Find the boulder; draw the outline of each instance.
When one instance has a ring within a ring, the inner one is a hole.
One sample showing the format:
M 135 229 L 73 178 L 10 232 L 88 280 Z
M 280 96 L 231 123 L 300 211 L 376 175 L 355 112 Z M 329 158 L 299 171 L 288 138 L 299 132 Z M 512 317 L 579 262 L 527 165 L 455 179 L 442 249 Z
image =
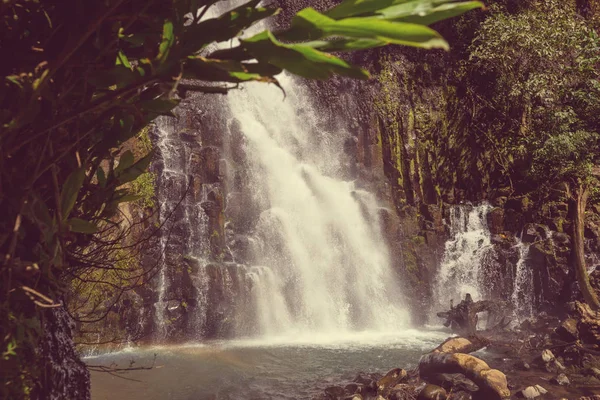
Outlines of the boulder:
M 551 380 L 552 383 L 562 386 L 566 386 L 570 385 L 570 381 L 567 376 L 563 373 L 559 373 L 555 378 L 554 376 Z
M 577 326 L 578 321 L 572 318 L 568 318 L 562 322 L 560 326 L 556 328 L 555 333 L 559 336 L 561 340 L 568 342 L 573 342 L 579 339 L 579 334 Z
M 467 338 L 463 337 L 453 337 L 447 339 L 435 349 L 434 348 L 433 352 L 451 353 L 470 353 L 478 350 L 488 345 L 489 343 L 488 341 L 482 338 L 476 336 L 472 336 Z
M 417 400 L 447 400 L 447 394 L 446 390 L 441 387 L 432 384 L 428 384 L 420 391 L 417 397 Z
M 461 373 L 474 382 L 479 388 L 479 394 L 490 400 L 500 400 L 510 397 L 510 391 L 507 386 L 506 376 L 500 371 L 491 369 L 487 363 L 482 360 L 468 354 L 456 353 L 452 354 L 442 353 L 430 353 L 421 357 L 419 364 L 419 372 L 422 378 L 438 373 Z
M 519 392 L 519 397 L 521 397 L 527 399 L 534 399 L 548 392 L 543 387 L 539 385 L 533 385 L 535 386 L 530 386 L 524 389 Z
M 407 373 L 404 369 L 396 368 L 391 370 L 383 377 L 377 381 L 377 392 L 382 395 L 387 396 L 395 386 L 403 381 L 407 378 Z
M 452 390 L 453 392 L 459 390 L 470 392 L 476 392 L 480 389 L 474 382 L 467 378 L 463 374 L 457 373 L 452 374 L 444 373 L 434 374 L 428 377 L 428 381 L 432 383 L 442 387 L 448 391 Z
M 546 349 L 542 351 L 541 357 L 544 362 L 547 363 L 552 361 L 555 360 L 555 356 L 554 355 L 550 350 Z

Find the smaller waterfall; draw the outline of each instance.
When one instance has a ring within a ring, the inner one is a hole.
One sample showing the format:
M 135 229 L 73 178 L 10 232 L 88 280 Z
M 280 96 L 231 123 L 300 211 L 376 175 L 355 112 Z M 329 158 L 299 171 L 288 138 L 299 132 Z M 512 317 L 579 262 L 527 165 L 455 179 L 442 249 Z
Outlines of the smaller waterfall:
M 515 308 L 515 315 L 517 322 L 532 317 L 534 309 L 533 306 L 533 274 L 531 269 L 527 267 L 527 262 L 529 254 L 530 244 L 519 241 L 517 246 L 519 253 L 519 258 L 516 267 L 513 290 L 511 297 L 511 300 Z
M 435 313 L 449 308 L 450 302 L 454 301 L 455 305 L 463 299 L 467 293 L 470 293 L 475 301 L 480 300 L 483 294 L 480 278 L 481 267 L 485 262 L 485 255 L 491 247 L 491 236 L 487 226 L 486 218 L 491 206 L 485 203 L 478 206 L 466 205 L 453 206 L 450 210 L 450 230 L 451 238 L 446 242 L 444 255 L 433 287 L 433 304 L 430 315 L 430 321 L 436 324 L 439 320 Z

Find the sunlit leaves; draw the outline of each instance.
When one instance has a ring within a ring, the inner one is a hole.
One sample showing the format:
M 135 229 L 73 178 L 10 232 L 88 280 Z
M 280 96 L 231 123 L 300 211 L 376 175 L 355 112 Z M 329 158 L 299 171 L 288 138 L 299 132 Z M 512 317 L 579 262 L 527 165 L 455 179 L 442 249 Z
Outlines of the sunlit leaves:
M 265 31 L 250 38 L 242 41 L 242 46 L 255 56 L 260 61 L 267 62 L 278 67 L 300 76 L 315 79 L 325 79 L 334 74 L 338 74 L 361 79 L 365 79 L 369 76 L 367 72 L 344 61 L 330 54 L 319 51 L 311 47 L 301 44 L 285 44 L 278 41 L 271 32 Z

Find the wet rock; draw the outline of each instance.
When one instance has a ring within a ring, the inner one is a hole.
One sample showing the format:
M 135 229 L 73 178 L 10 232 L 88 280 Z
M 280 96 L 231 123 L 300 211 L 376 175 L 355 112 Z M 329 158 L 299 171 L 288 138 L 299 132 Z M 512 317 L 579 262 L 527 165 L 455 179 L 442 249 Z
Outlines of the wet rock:
M 523 229 L 523 233 L 522 240 L 525 243 L 531 243 L 543 240 L 545 240 L 547 235 L 546 233 L 547 231 L 546 227 L 543 225 L 530 223 L 525 225 Z
M 456 392 L 451 395 L 451 400 L 472 400 L 473 398 L 471 393 L 463 391 L 458 391 L 460 392 Z
M 388 396 L 389 400 L 413 400 L 415 397 L 415 393 L 416 389 L 413 385 L 405 384 L 397 384 L 392 390 Z M 418 391 L 422 390 L 422 388 L 419 390 Z
M 580 400 L 600 400 L 600 395 L 594 395 L 590 396 L 583 396 L 578 399 Z
M 344 398 L 344 400 L 363 400 L 363 397 L 359 394 L 355 394 Z
M 354 382 L 360 385 L 361 385 L 361 392 L 362 394 L 367 393 L 376 393 L 377 391 L 377 385 L 376 380 L 364 374 L 360 374 L 352 381 Z
M 571 312 L 577 316 L 579 320 L 578 327 L 580 339 L 585 343 L 594 344 L 600 344 L 600 320 L 587 304 L 575 301 L 575 302 L 569 304 Z
M 544 362 L 547 363 L 552 361 L 555 360 L 555 356 L 554 355 L 550 350 L 546 349 L 542 351 L 541 357 Z
M 495 234 L 499 234 L 504 231 L 504 209 L 499 207 L 491 209 L 487 216 L 487 222 L 490 233 Z
M 351 384 L 347 384 L 344 388 L 345 393 L 351 395 L 355 394 L 360 392 L 361 386 L 360 386 L 356 383 L 349 383 Z
M 563 372 L 566 368 L 563 364 L 562 362 L 557 359 L 550 360 L 552 361 L 546 363 L 545 366 L 546 371 L 553 373 Z
M 325 392 L 330 398 L 335 399 L 341 398 L 345 396 L 345 389 L 339 386 L 333 386 L 325 389 Z
M 562 386 L 565 386 L 570 385 L 570 381 L 568 377 L 563 373 L 559 373 L 555 378 L 554 376 L 551 380 L 552 383 Z
M 448 339 L 438 346 L 433 352 L 452 353 L 470 353 L 480 349 L 484 347 L 489 344 L 488 341 L 482 340 L 481 338 L 473 337 L 466 338 L 462 337 L 454 337 Z
M 387 396 L 390 392 L 392 388 L 407 378 L 407 373 L 405 370 L 398 368 L 391 370 L 383 377 L 377 381 L 377 389 L 378 393 Z
M 417 400 L 447 400 L 447 393 L 445 389 L 441 387 L 436 385 L 428 384 L 420 391 L 417 397 Z
M 519 393 L 519 397 L 521 397 L 527 399 L 534 399 L 542 395 L 547 393 L 547 390 L 542 387 L 543 386 L 537 385 L 533 385 L 535 386 L 530 386 L 524 389 L 520 392 Z
M 433 374 L 432 376 L 428 377 L 428 381 L 439 386 L 440 386 L 449 391 L 451 390 L 454 391 L 460 390 L 468 392 L 475 392 L 479 390 L 479 387 L 471 380 L 465 377 L 465 375 L 458 373 L 451 374 L 447 373 L 441 373 L 439 374 Z
M 560 326 L 556 328 L 555 332 L 561 339 L 568 342 L 572 342 L 578 340 L 579 332 L 577 326 L 578 321 L 572 318 L 568 318 L 562 322 Z
M 506 376 L 500 371 L 490 368 L 488 364 L 482 360 L 470 355 L 458 353 L 453 354 L 439 353 L 430 353 L 421 357 L 419 364 L 419 372 L 422 377 L 430 376 L 436 373 L 461 373 L 474 382 L 480 389 L 481 394 L 486 396 L 486 400 L 500 400 L 510 396 L 510 391 L 507 386 Z

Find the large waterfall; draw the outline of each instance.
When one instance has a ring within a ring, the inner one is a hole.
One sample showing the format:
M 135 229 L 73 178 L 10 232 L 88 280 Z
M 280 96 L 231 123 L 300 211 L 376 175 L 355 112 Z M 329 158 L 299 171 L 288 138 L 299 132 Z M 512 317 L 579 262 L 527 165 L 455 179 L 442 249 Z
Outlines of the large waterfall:
M 275 334 L 295 332 L 334 332 L 369 329 L 378 330 L 393 330 L 407 323 L 395 275 L 391 270 L 389 256 L 380 228 L 377 202 L 373 195 L 355 187 L 354 183 L 341 180 L 342 140 L 348 135 L 344 132 L 325 132 L 319 128 L 318 111 L 310 107 L 310 100 L 289 76 L 283 75 L 279 79 L 287 94 L 286 99 L 278 88 L 258 83 L 249 84 L 244 89 L 229 96 L 231 118 L 236 120 L 247 141 L 246 147 L 250 170 L 250 187 L 254 193 L 253 199 L 262 211 L 254 234 L 261 243 L 261 252 L 256 261 L 266 268 L 253 271 L 253 300 L 260 334 Z
M 399 287 L 398 276 L 392 269 L 386 242 L 382 235 L 379 217 L 381 210 L 374 195 L 360 188 L 350 179 L 342 143 L 351 135 L 342 128 L 328 131 L 307 93 L 290 77 L 284 74 L 278 77 L 285 93 L 273 85 L 250 83 L 222 98 L 199 97 L 179 109 L 179 120 L 175 123 L 162 119 L 157 123 L 158 144 L 163 158 L 159 182 L 160 211 L 163 218 L 175 209 L 170 236 L 163 232 L 161 243 L 165 252 L 165 262 L 158 274 L 154 321 L 158 339 L 181 335 L 181 329 L 195 332 L 186 337 L 221 337 L 313 335 L 361 331 L 392 331 L 408 325 L 408 315 Z M 207 103 L 218 122 L 212 128 L 213 133 L 197 132 L 185 124 L 207 115 Z M 186 315 L 180 328 L 176 328 L 178 315 Z

